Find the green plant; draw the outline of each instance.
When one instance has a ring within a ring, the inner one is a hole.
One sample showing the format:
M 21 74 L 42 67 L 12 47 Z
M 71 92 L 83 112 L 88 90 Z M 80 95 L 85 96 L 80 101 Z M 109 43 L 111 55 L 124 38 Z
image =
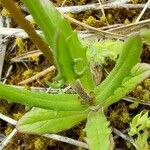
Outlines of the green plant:
M 25 90 L 16 89 L 4 84 L 0 83 L 0 97 L 6 99 L 10 102 L 15 102 L 31 106 L 36 107 L 25 114 L 17 123 L 17 129 L 22 132 L 38 134 L 51 133 L 56 133 L 72 127 L 82 121 L 87 119 L 87 123 L 85 129 L 87 136 L 87 142 L 91 150 L 106 150 L 110 148 L 111 144 L 109 139 L 111 133 L 107 119 L 103 112 L 112 104 L 118 101 L 135 87 L 139 83 L 150 75 L 150 65 L 143 63 L 139 63 L 142 47 L 142 41 L 140 36 L 130 36 L 123 44 L 122 51 L 113 70 L 101 84 L 97 86 L 94 85 L 86 55 L 86 48 L 83 47 L 77 36 L 77 32 L 73 31 L 69 23 L 55 8 L 48 0 L 23 0 L 23 1 L 38 24 L 43 32 L 44 36 L 44 40 L 48 43 L 52 50 L 55 64 L 58 70 L 58 75 L 56 79 L 60 87 L 62 83 L 71 85 L 76 92 L 76 94 L 67 94 L 63 93 L 57 94 L 38 93 Z M 81 102 L 84 101 L 84 104 Z M 3 0 L 1 0 L 2 4 Z
M 87 53 L 87 57 L 90 62 L 95 62 L 101 64 L 101 65 L 106 64 L 107 60 L 108 59 L 112 59 L 110 60 L 116 61 L 117 58 L 120 54 L 122 50 L 123 44 L 123 42 L 122 41 L 118 41 L 112 40 L 107 39 L 107 40 L 98 41 L 90 42 L 86 41 L 82 43 L 88 47 Z
M 133 118 L 130 124 L 130 129 L 128 133 L 131 136 L 136 136 L 134 135 L 138 136 L 135 138 L 135 143 L 137 144 L 138 150 L 148 150 L 150 147 L 150 145 L 148 143 L 148 138 L 150 138 L 148 131 L 149 128 L 150 130 L 150 117 L 148 117 L 148 111 L 145 112 L 145 114 L 143 110 L 142 112 L 141 112 Z

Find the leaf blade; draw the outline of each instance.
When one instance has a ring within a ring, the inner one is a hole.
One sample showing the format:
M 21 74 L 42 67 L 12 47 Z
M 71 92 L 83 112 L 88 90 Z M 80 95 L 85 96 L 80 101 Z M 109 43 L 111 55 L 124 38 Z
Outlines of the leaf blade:
M 9 102 L 20 103 L 25 105 L 29 105 L 29 106 L 42 108 L 46 109 L 61 110 L 67 111 L 70 110 L 84 110 L 88 107 L 84 105 L 81 105 L 80 100 L 76 94 L 63 94 L 65 93 L 57 94 L 50 94 L 42 92 L 36 93 L 38 92 L 34 92 L 27 90 L 22 90 L 15 88 L 11 87 L 11 86 L 0 83 L 0 97 L 5 99 L 9 101 Z
M 118 86 L 117 88 L 112 95 L 113 96 L 111 96 L 104 101 L 102 105 L 105 107 L 107 107 L 112 104 L 118 101 L 127 94 L 138 84 L 148 77 L 150 76 L 150 65 L 148 64 L 142 63 L 140 63 L 136 65 L 132 68 L 130 75 L 131 76 L 126 77 L 119 88 Z
M 88 62 L 86 56 L 86 48 L 82 46 L 82 45 L 77 36 L 76 32 L 72 30 L 71 26 L 68 20 L 65 19 L 55 8 L 49 0 L 33 0 L 31 1 L 27 0 L 23 0 L 23 1 L 28 8 L 31 13 L 38 24 L 42 30 L 44 34 L 46 40 L 49 45 L 53 50 L 54 54 L 55 53 L 55 49 L 56 41 L 54 37 L 55 37 L 55 33 L 59 30 L 63 37 L 65 39 L 68 46 L 73 60 L 77 59 L 84 60 L 78 65 L 76 65 L 78 70 L 82 70 L 81 66 L 83 66 L 85 69 L 84 75 L 81 77 L 80 78 L 81 82 L 85 88 L 86 90 L 90 92 L 94 87 L 94 83 L 91 75 L 90 70 L 88 66 Z M 59 67 L 61 67 L 61 64 L 58 64 Z M 58 63 L 56 59 L 55 58 L 56 63 Z M 65 62 L 65 57 L 64 60 Z
M 97 98 L 95 103 L 98 104 L 99 102 L 103 102 L 105 100 L 110 96 L 111 96 L 117 87 L 121 86 L 122 82 L 122 80 L 130 74 L 130 72 L 133 66 L 139 62 L 142 49 L 142 42 L 140 37 L 135 36 L 131 36 L 124 44 L 123 50 L 116 64 L 116 65 L 109 75 L 107 77 L 99 86 L 95 87 L 94 91 Z
M 64 130 L 68 129 L 74 126 L 82 121 L 86 119 L 87 113 L 80 111 L 77 112 L 73 111 L 55 111 L 40 109 L 36 109 L 27 113 L 21 118 L 17 124 L 17 129 L 21 132 L 36 134 L 54 133 L 60 132 Z
M 85 129 L 87 136 L 87 142 L 89 146 L 90 150 L 108 150 L 110 145 L 109 139 L 111 131 L 110 130 L 108 127 L 109 124 L 103 112 L 102 111 L 100 112 L 90 112 L 88 116 L 88 119 Z

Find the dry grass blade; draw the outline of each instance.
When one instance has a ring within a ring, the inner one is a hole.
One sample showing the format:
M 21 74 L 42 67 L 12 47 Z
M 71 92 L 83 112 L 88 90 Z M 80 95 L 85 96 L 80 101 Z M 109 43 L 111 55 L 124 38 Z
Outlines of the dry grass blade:
M 1 81 L 2 72 L 3 68 L 4 60 L 6 49 L 6 43 L 1 43 L 0 46 L 0 79 Z M 0 16 L 0 27 L 3 27 L 3 18 L 4 17 Z M 2 42 L 3 38 L 2 35 L 0 35 L 0 39 Z
M 109 37 L 110 38 L 111 37 L 121 39 L 119 38 L 124 38 L 124 36 L 116 33 L 113 33 L 108 31 L 104 31 L 100 29 L 96 28 L 93 27 L 83 23 L 73 18 L 68 16 L 69 15 L 64 15 L 65 18 L 69 20 L 69 21 L 73 23 L 81 26 L 85 28 L 93 31 L 98 33 L 99 34 L 103 37 Z
M 135 22 L 138 23 L 136 22 L 140 22 L 139 21 L 145 12 L 148 7 L 150 3 L 150 0 L 148 0 L 148 1 L 145 5 L 143 9 L 138 17 Z
M 29 38 L 28 36 L 23 29 L 15 28 L 0 28 L 0 31 L 1 35 L 8 37 L 6 38 L 11 37 L 19 37 L 24 39 Z M 95 34 L 91 33 L 90 32 L 86 30 L 84 34 L 84 32 L 77 32 L 79 37 L 83 39 L 85 39 L 92 35 L 95 36 Z M 36 30 L 36 32 L 40 35 L 43 33 L 39 30 Z
M 87 149 L 89 149 L 87 144 L 83 142 L 78 141 L 70 138 L 61 136 L 54 134 L 45 134 L 44 137 L 45 137 L 56 140 L 67 143 L 73 145 Z
M 17 129 L 14 129 L 2 142 L 0 145 L 0 150 L 2 150 L 6 147 L 4 146 L 8 146 L 7 145 L 16 134 L 17 133 Z
M 21 84 L 27 84 L 32 82 L 42 77 L 47 74 L 56 70 L 57 69 L 53 66 L 50 67 L 35 75 L 30 78 L 27 79 L 20 82 L 19 84 L 23 85 Z
M 101 0 L 98 0 L 99 4 L 102 14 L 106 19 L 107 26 L 109 24 L 107 20 L 107 18 L 105 14 L 104 7 L 103 9 Z
M 23 59 L 31 58 L 31 57 L 43 55 L 43 53 L 42 52 L 38 50 L 33 50 L 35 51 L 31 51 L 16 57 L 12 58 L 11 61 L 12 62 L 19 62 L 25 60 Z
M 108 32 L 112 32 L 124 34 L 130 34 L 134 31 L 138 31 L 142 28 L 145 27 L 149 27 L 150 19 L 146 19 L 148 20 L 144 20 L 137 23 L 127 24 L 129 25 L 124 25 L 114 28 L 107 30 Z
M 136 102 L 143 105 L 150 106 L 150 102 L 142 100 L 139 100 L 135 98 L 129 97 L 125 97 L 121 99 L 123 100 L 134 103 L 135 102 Z
M 16 28 L 11 28 L 1 27 L 0 30 L 0 34 L 8 37 L 19 37 L 24 39 L 29 37 L 28 36 L 26 32 L 22 29 Z M 42 32 L 38 30 L 35 31 L 40 35 L 41 33 L 42 35 Z
M 132 8 L 139 9 L 144 8 L 145 4 L 128 4 L 114 3 L 110 3 L 101 5 L 98 3 L 94 3 L 96 4 L 89 4 L 85 5 L 73 6 L 57 7 L 56 7 L 58 11 L 60 11 L 62 13 L 72 13 L 76 14 L 82 12 L 90 10 L 96 10 L 103 9 L 103 11 L 106 9 L 134 9 Z
M 137 148 L 137 146 L 134 141 L 133 138 L 129 137 L 126 135 L 122 133 L 122 132 L 115 128 L 112 128 L 112 131 L 117 135 L 127 141 L 131 143 L 135 148 L 136 150 Z

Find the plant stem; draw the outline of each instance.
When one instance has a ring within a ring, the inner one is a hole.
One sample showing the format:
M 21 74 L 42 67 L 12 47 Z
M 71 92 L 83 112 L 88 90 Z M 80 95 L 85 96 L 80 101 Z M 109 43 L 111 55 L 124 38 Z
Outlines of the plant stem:
M 28 20 L 26 20 L 20 9 L 13 0 L 0 0 L 0 1 L 4 7 L 10 12 L 11 18 L 12 16 L 18 25 L 19 25 L 23 28 L 30 37 L 31 39 L 43 53 L 48 60 L 51 64 L 54 64 L 52 52 L 50 50 L 48 46 L 43 40 L 36 32 L 34 29 L 34 28 Z
M 88 93 L 86 92 L 81 83 L 80 80 L 77 80 L 74 86 L 73 87 L 73 88 L 80 97 L 84 102 L 85 103 L 89 105 L 92 105 L 93 101 L 93 96 L 92 96 Z

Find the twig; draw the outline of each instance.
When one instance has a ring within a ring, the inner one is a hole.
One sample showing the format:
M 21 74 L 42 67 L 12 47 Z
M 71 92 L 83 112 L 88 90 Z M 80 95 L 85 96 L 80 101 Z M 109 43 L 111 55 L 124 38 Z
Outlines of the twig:
M 23 29 L 15 28 L 0 28 L 0 35 L 3 35 L 8 37 L 6 38 L 11 37 L 20 37 L 24 39 L 28 38 L 28 36 Z M 95 36 L 95 34 L 91 33 L 89 31 L 85 33 L 81 32 L 77 32 L 79 37 L 83 39 L 84 39 L 92 35 Z M 38 30 L 35 31 L 40 35 L 42 35 L 42 32 Z
M 57 69 L 53 66 L 50 67 L 44 70 L 39 73 L 38 73 L 30 78 L 27 79 L 22 81 L 19 83 L 20 85 L 27 84 L 33 82 L 33 81 L 38 79 L 47 74 L 56 70 Z
M 9 37 L 13 36 L 16 37 L 20 37 L 24 39 L 29 37 L 28 36 L 26 32 L 22 29 L 16 28 L 8 28 L 4 27 L 6 28 L 0 28 L 0 35 L 3 35 Z M 42 33 L 42 31 L 36 30 L 36 31 L 40 36 Z
M 62 8 L 65 4 L 67 0 L 63 0 L 63 1 L 61 5 Z
M 139 100 L 135 98 L 129 97 L 125 97 L 121 99 L 129 102 L 138 102 L 138 103 L 143 105 L 150 106 L 150 102 L 147 102 L 143 100 Z
M 110 32 L 101 30 L 102 29 L 95 28 L 86 24 L 83 23 L 75 19 L 70 17 L 71 16 L 65 15 L 64 16 L 65 18 L 69 20 L 69 21 L 73 23 L 81 26 L 87 29 L 94 31 L 95 32 L 99 32 L 97 33 L 104 37 L 110 37 L 110 36 L 114 38 L 124 38 L 124 36 L 122 35 Z
M 6 145 L 10 142 L 13 137 L 17 132 L 17 129 L 14 129 L 2 142 L 0 145 L 0 150 L 3 150 Z
M 128 34 L 132 32 L 130 31 L 137 30 L 138 30 L 143 27 L 148 26 L 149 26 L 150 22 L 150 19 L 146 19 L 148 20 L 144 20 L 137 23 L 134 23 L 122 26 L 107 30 L 107 31 L 111 32 L 120 33 L 124 34 L 122 33 L 126 34 L 124 33 Z
M 5 54 L 6 50 L 6 43 L 2 43 L 4 44 L 0 44 L 0 79 L 1 81 L 3 67 Z M 1 27 L 5 26 L 3 24 L 3 18 L 4 17 L 0 16 L 0 27 Z M 0 36 L 0 40 L 3 40 L 3 38 L 4 37 Z
M 150 0 L 148 0 L 148 1 L 145 5 L 143 9 L 138 17 L 135 22 L 138 23 L 136 22 L 140 22 L 139 21 L 145 12 L 148 7 L 149 3 L 150 5 Z
M 3 83 L 6 83 L 7 79 L 10 74 L 11 70 L 13 69 L 13 65 L 10 65 L 10 66 L 7 71 L 7 72 L 3 81 Z
M 112 4 L 124 4 L 130 2 L 132 0 L 113 0 L 109 3 Z
M 13 118 L 12 120 L 11 118 L 4 115 L 0 113 L 0 119 L 1 119 L 13 125 L 16 125 L 17 121 L 16 122 Z
M 45 134 L 44 137 L 45 137 L 59 141 L 73 145 L 87 149 L 89 149 L 87 144 L 83 142 L 78 141 L 70 138 L 58 135 L 54 134 Z
M 127 4 L 115 3 L 105 4 L 101 5 L 101 7 L 100 7 L 99 3 L 94 3 L 96 4 L 90 4 L 78 6 L 70 6 L 60 7 L 56 7 L 58 11 L 60 11 L 62 13 L 74 13 L 74 14 L 90 10 L 98 10 L 102 7 L 103 8 L 102 9 L 106 10 L 104 9 L 139 9 L 144 8 L 145 4 Z M 150 8 L 150 6 L 147 7 Z
M 129 137 L 126 135 L 122 133 L 122 132 L 115 128 L 112 128 L 112 131 L 116 134 L 121 137 L 125 140 L 129 142 L 137 149 L 137 146 L 134 141 L 133 138 Z
M 129 130 L 129 128 L 126 129 L 121 131 L 120 132 L 124 134 L 128 132 Z M 120 136 L 116 134 L 113 138 L 115 140 L 117 140 L 119 137 Z
M 18 56 L 11 59 L 11 62 L 19 62 L 24 60 L 25 59 L 36 56 L 43 55 L 43 53 L 39 50 L 33 50 L 35 51 L 30 51 L 21 55 Z
M 98 0 L 101 11 L 103 15 L 106 19 L 107 26 L 108 25 L 109 25 L 107 18 L 105 14 L 105 12 L 101 2 L 101 0 Z
M 0 134 L 0 144 L 5 138 L 6 137 L 2 134 Z
M 99 29 L 106 30 L 118 27 L 124 26 L 124 24 L 112 24 L 114 25 L 110 25 L 102 27 Z

